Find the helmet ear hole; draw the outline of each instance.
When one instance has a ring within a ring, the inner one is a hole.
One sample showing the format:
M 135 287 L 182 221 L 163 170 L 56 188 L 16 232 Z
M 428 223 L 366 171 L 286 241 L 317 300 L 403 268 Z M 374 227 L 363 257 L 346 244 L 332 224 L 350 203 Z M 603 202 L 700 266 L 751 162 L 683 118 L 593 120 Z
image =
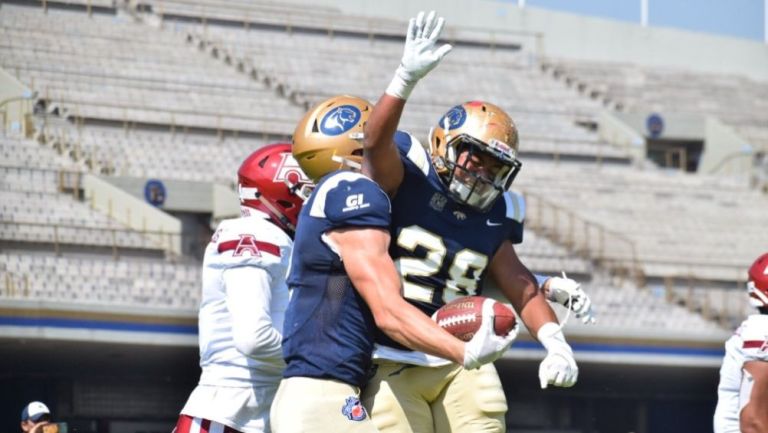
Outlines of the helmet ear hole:
M 290 209 L 290 208 L 294 207 L 294 204 L 288 201 L 284 200 L 277 200 L 277 203 L 282 207 L 286 209 Z

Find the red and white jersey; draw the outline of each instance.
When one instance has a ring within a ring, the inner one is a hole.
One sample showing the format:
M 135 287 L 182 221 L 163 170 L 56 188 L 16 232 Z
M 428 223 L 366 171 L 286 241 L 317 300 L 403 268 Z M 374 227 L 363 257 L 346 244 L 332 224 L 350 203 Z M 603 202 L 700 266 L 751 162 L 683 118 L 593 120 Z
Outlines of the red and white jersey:
M 743 370 L 744 363 L 751 361 L 768 361 L 768 315 L 755 314 L 748 317 L 725 344 L 726 353 L 720 371 L 720 382 L 718 388 L 718 401 L 714 418 L 714 425 L 715 433 L 739 433 L 739 414 L 741 410 L 748 402 L 751 389 L 751 378 Z
M 284 365 L 281 347 L 284 316 L 289 300 L 289 293 L 285 282 L 293 242 L 287 234 L 268 220 L 259 216 L 250 216 L 221 222 L 206 249 L 203 266 L 202 297 L 199 312 L 199 336 L 201 375 L 198 387 L 194 390 L 181 413 L 218 422 L 244 432 L 262 432 L 266 419 L 256 420 L 258 411 L 267 418 L 272 398 L 280 381 Z

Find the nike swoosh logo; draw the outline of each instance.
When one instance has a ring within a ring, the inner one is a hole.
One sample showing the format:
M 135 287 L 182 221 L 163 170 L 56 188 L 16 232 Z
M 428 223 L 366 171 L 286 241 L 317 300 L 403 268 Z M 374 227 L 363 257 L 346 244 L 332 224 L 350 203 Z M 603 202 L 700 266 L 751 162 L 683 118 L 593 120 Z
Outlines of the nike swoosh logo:
M 499 222 L 497 222 L 499 223 L 490 221 L 492 220 L 487 220 L 486 222 L 488 226 L 499 226 L 503 224 Z

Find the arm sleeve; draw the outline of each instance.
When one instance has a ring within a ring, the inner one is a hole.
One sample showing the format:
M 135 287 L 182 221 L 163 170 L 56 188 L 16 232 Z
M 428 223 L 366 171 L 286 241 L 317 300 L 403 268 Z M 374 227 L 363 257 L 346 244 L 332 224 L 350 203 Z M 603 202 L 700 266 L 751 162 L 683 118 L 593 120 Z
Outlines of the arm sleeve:
M 232 329 L 234 342 L 237 349 L 246 356 L 253 358 L 279 358 L 281 354 L 281 346 L 282 336 L 279 330 L 274 328 L 271 316 L 270 304 L 272 296 L 271 288 L 272 278 L 265 269 L 250 267 L 238 267 L 225 270 L 223 274 L 227 297 L 227 305 L 232 317 Z
M 739 394 L 742 380 L 742 376 L 741 372 L 742 364 L 733 354 L 729 347 L 740 342 L 736 339 L 731 339 L 726 345 L 726 351 L 720 371 L 720 380 L 718 386 L 718 400 L 713 419 L 714 433 L 740 433 L 739 420 Z

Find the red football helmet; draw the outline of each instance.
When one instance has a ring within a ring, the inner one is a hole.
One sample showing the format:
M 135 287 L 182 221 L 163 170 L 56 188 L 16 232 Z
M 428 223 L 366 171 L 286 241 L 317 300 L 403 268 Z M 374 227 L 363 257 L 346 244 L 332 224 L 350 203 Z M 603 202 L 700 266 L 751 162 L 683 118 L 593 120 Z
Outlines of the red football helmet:
M 750 304 L 759 308 L 764 307 L 768 307 L 768 253 L 765 253 L 756 259 L 749 269 L 747 287 L 750 297 Z
M 242 213 L 247 216 L 251 208 L 266 213 L 279 227 L 294 233 L 299 213 L 311 186 L 311 181 L 302 171 L 292 155 L 291 145 L 287 143 L 277 143 L 264 146 L 255 151 L 243 162 L 238 171 L 238 191 L 240 199 Z

